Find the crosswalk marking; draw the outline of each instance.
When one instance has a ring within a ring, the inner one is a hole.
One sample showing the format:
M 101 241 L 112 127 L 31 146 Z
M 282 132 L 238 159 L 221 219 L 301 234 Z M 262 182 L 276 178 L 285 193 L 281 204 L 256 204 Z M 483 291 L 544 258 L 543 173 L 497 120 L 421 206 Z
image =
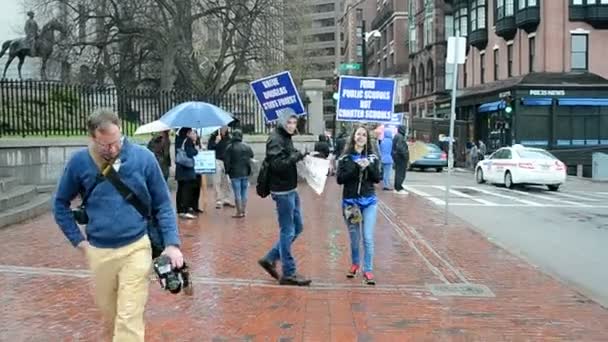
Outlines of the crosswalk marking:
M 496 203 L 482 199 L 478 198 L 472 196 L 456 190 L 451 188 L 450 193 L 460 197 L 469 199 L 489 206 L 496 205 Z M 447 187 L 441 186 L 433 186 L 436 188 L 445 192 L 446 188 Z
M 537 193 L 513 189 L 506 189 L 498 187 L 484 186 L 476 187 L 478 186 L 455 185 L 450 188 L 450 194 L 457 197 L 465 200 L 465 202 L 460 201 L 450 202 L 451 206 L 461 207 L 470 206 L 503 207 L 526 207 L 549 208 L 608 208 L 608 202 L 599 199 L 604 195 L 608 196 L 608 192 L 590 192 L 574 191 L 566 193 L 562 192 L 558 193 L 546 191 Z M 406 190 L 414 194 L 422 197 L 436 205 L 441 206 L 445 206 L 444 198 L 446 191 L 446 187 L 441 185 L 423 184 L 413 184 L 405 186 Z
M 589 207 L 589 205 L 584 204 L 576 202 L 568 201 L 557 198 L 553 198 L 548 196 L 540 195 L 513 189 L 501 189 L 501 191 L 510 192 L 512 192 L 528 196 L 537 198 L 542 199 L 547 201 L 556 202 L 567 204 L 578 207 Z
M 515 197 L 497 193 L 485 190 L 480 188 L 474 187 L 462 187 L 465 188 L 470 189 L 475 191 L 493 196 L 511 200 L 517 202 L 532 206 L 539 206 L 541 207 L 546 205 L 540 203 L 523 199 L 520 199 Z
M 445 201 L 442 200 L 432 196 L 429 194 L 425 192 L 415 189 L 410 186 L 405 186 L 406 191 L 408 191 L 418 195 L 425 198 L 438 205 L 445 205 Z
M 596 202 L 601 200 L 590 197 L 584 197 L 570 194 L 561 192 L 553 192 L 552 195 L 557 196 L 565 197 L 575 199 L 585 201 L 587 201 Z

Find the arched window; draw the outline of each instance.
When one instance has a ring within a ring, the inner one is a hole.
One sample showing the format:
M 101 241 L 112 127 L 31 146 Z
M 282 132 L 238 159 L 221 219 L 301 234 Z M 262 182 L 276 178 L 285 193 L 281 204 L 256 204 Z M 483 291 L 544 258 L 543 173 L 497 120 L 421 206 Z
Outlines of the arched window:
M 434 81 L 435 83 L 434 74 L 434 70 L 433 63 L 432 59 L 428 61 L 426 71 L 427 77 L 426 84 L 427 82 L 428 92 L 430 93 L 434 92 Z
M 418 86 L 419 84 L 418 91 L 418 95 L 424 95 L 425 93 L 425 79 L 424 66 L 422 65 L 420 65 L 418 75 Z
M 412 68 L 410 75 L 410 83 L 411 95 L 412 97 L 416 97 L 417 95 L 417 88 L 418 86 L 416 76 L 416 72 L 415 68 Z

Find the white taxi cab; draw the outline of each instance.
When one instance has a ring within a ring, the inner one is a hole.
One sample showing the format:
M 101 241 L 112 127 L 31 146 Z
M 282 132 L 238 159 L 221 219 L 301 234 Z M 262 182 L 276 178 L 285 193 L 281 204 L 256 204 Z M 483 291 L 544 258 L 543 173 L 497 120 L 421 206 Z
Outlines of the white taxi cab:
M 504 184 L 507 188 L 512 188 L 516 185 L 546 185 L 550 191 L 557 191 L 561 185 L 566 181 L 567 174 L 565 165 L 552 154 L 542 149 L 525 147 L 522 145 L 514 145 L 511 147 L 507 147 L 499 149 L 488 158 L 478 162 L 475 169 L 475 175 L 477 183 L 482 183 L 486 182 L 494 184 Z

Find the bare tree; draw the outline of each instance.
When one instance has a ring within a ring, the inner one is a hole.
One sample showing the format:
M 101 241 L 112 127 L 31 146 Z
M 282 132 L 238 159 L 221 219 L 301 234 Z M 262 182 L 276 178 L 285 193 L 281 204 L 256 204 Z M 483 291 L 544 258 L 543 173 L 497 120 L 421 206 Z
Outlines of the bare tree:
M 70 59 L 94 66 L 98 75 L 106 74 L 117 87 L 132 89 L 147 79 L 158 79 L 160 90 L 191 89 L 203 95 L 223 95 L 236 84 L 250 81 L 252 65 L 265 71 L 285 68 L 285 51 L 283 41 L 284 26 L 298 17 L 298 2 L 278 0 L 25 0 L 26 5 L 43 13 L 53 13 L 55 8 L 62 6 L 66 9 L 62 19 L 71 27 L 71 35 L 62 41 L 64 51 L 69 50 Z M 209 47 L 206 40 L 200 45 L 201 27 L 206 28 L 206 35 L 217 35 L 217 46 Z

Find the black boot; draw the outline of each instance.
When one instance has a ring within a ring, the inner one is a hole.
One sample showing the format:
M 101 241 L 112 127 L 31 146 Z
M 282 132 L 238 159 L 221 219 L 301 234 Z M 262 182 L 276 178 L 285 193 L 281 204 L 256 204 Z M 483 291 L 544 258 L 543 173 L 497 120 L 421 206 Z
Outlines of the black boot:
M 302 286 L 308 286 L 311 284 L 312 280 L 308 279 L 303 276 L 298 274 L 293 274 L 295 275 L 285 277 L 285 276 L 281 278 L 279 282 L 281 285 Z

